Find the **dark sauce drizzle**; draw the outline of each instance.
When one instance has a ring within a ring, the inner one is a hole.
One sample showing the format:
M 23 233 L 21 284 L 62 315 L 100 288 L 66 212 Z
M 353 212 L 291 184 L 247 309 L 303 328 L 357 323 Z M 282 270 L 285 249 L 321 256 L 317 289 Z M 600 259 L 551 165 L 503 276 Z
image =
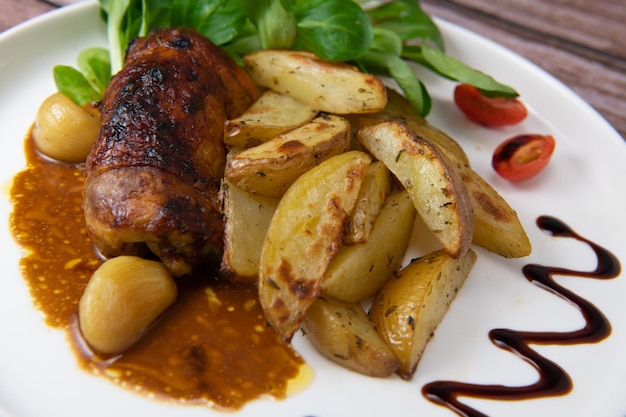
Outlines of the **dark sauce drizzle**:
M 470 417 L 479 417 L 487 415 L 459 401 L 459 397 L 466 397 L 501 400 L 520 400 L 565 395 L 574 387 L 571 378 L 559 365 L 537 353 L 528 345 L 568 345 L 600 342 L 611 334 L 611 325 L 602 312 L 591 303 L 574 293 L 559 285 L 552 279 L 552 275 L 606 279 L 616 278 L 621 272 L 620 261 L 610 252 L 604 248 L 579 235 L 560 220 L 549 216 L 542 216 L 537 219 L 538 227 L 556 237 L 573 238 L 590 246 L 597 256 L 597 268 L 589 272 L 532 264 L 525 265 L 522 270 L 525 277 L 532 283 L 571 303 L 581 311 L 586 323 L 581 329 L 569 332 L 540 332 L 518 331 L 507 329 L 494 329 L 489 332 L 489 338 L 496 346 L 514 353 L 538 370 L 539 378 L 536 383 L 526 386 L 513 387 L 500 385 L 482 385 L 452 381 L 436 381 L 425 385 L 422 389 L 422 394 L 431 401 L 448 408 L 461 416 Z

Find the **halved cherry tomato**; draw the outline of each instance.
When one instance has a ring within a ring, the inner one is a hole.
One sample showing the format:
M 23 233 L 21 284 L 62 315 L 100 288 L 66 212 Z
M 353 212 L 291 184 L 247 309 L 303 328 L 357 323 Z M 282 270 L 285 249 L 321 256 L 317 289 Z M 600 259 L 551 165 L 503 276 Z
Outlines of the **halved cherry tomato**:
M 497 97 L 489 97 L 484 95 L 475 87 L 469 84 L 460 84 L 456 86 L 454 93 L 454 99 L 456 104 L 459 108 L 470 120 L 488 127 L 498 127 L 516 124 L 525 119 L 527 115 L 527 110 L 523 103 L 517 99 L 513 98 Z
M 545 168 L 549 161 L 553 153 L 555 146 L 555 141 L 552 135 L 528 134 L 523 134 L 511 138 L 500 144 L 494 152 L 492 160 L 492 165 L 496 172 L 502 177 L 511 181 L 521 181 L 533 177 Z

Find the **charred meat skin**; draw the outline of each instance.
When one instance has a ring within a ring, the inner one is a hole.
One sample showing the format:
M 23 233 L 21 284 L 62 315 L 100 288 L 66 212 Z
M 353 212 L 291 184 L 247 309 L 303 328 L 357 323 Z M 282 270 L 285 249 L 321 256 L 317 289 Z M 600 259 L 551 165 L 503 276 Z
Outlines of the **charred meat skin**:
M 128 254 L 145 254 L 150 250 L 159 257 L 175 276 L 183 276 L 208 257 L 220 258 L 223 245 L 223 224 L 219 199 L 219 185 L 224 171 L 226 150 L 223 144 L 223 127 L 226 119 L 238 116 L 258 97 L 258 89 L 247 74 L 224 52 L 194 30 L 182 28 L 169 28 L 152 31 L 147 37 L 135 40 L 129 48 L 124 68 L 114 76 L 103 98 L 101 130 L 86 163 L 86 173 L 84 210 L 88 232 L 97 249 L 106 257 Z

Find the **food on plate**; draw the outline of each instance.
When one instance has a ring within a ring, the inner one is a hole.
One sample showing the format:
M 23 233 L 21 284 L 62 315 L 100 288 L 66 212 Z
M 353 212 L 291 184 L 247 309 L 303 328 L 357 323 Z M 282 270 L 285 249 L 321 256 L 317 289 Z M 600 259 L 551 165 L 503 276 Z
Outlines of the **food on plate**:
M 436 146 L 449 161 L 449 166 L 455 166 L 463 180 L 464 184 L 468 191 L 474 219 L 473 243 L 499 255 L 509 258 L 515 258 L 529 255 L 531 251 L 531 245 L 527 235 L 515 211 L 497 192 L 494 188 L 471 168 L 469 159 L 458 143 L 444 132 L 429 123 L 415 112 L 404 97 L 389 89 L 388 94 L 388 103 L 384 110 L 375 114 L 360 115 L 349 118 L 355 126 L 355 130 L 384 121 L 402 121 L 416 134 Z
M 100 126 L 100 115 L 95 107 L 88 105 L 83 108 L 66 96 L 57 92 L 45 99 L 40 106 L 36 114 L 33 132 L 33 138 L 38 150 L 48 157 L 61 161 L 73 163 L 83 162 L 89 153 L 97 137 Z
M 280 94 L 267 89 L 241 116 L 227 121 L 225 125 L 224 143 L 228 146 L 247 148 L 258 145 L 271 139 L 279 134 L 292 130 L 309 122 L 318 115 L 318 110 L 311 106 L 284 94 Z
M 320 284 L 327 269 L 341 242 L 345 220 L 356 201 L 361 183 L 372 158 L 368 154 L 358 151 L 351 151 L 334 156 L 300 176 L 283 196 L 270 223 L 262 248 L 259 272 L 259 298 L 267 320 L 283 340 L 290 340 L 297 329 L 307 309 L 320 293 Z
M 304 51 L 280 50 L 262 50 L 244 56 L 245 67 L 255 82 L 261 86 L 293 97 L 321 111 L 336 114 L 353 114 L 375 112 L 383 109 L 387 101 L 385 85 L 379 78 L 373 75 L 361 72 L 356 68 L 348 64 L 325 61 L 314 54 Z
M 384 334 L 378 335 L 359 303 L 369 299 L 398 298 L 391 283 L 407 272 L 399 273 L 412 235 L 415 217 L 418 212 L 444 248 L 440 255 L 443 275 L 458 289 L 469 272 L 476 257 L 469 244 L 478 243 L 504 256 L 517 256 L 525 234 L 514 212 L 488 184 L 471 169 L 468 158 L 458 143 L 417 114 L 407 100 L 392 90 L 366 80 L 352 67 L 326 62 L 309 53 L 296 55 L 314 63 L 300 67 L 299 76 L 322 84 L 319 67 L 349 72 L 361 82 L 351 87 L 363 90 L 365 83 L 375 86 L 376 107 L 353 108 L 354 92 L 335 89 L 333 96 L 335 115 L 319 102 L 305 104 L 291 90 L 267 91 L 258 99 L 256 87 L 248 87 L 246 75 L 234 73 L 233 100 L 227 101 L 224 74 L 205 75 L 219 91 L 206 97 L 212 118 L 184 131 L 184 141 L 203 131 L 210 147 L 197 153 L 213 165 L 196 167 L 192 151 L 188 163 L 206 183 L 197 191 L 198 181 L 177 166 L 182 157 L 130 142 L 116 148 L 115 141 L 151 134 L 171 141 L 180 140 L 174 124 L 187 120 L 170 119 L 170 129 L 138 123 L 128 109 L 137 100 L 154 118 L 172 116 L 183 104 L 165 96 L 166 116 L 158 112 L 142 94 L 155 85 L 167 84 L 168 72 L 148 66 L 154 61 L 194 46 L 196 33 L 172 28 L 154 40 L 138 39 L 129 51 L 128 66 L 115 76 L 103 100 L 103 132 L 87 161 L 85 216 L 93 238 L 104 255 L 115 255 L 94 274 L 82 298 L 79 317 L 84 338 L 96 352 L 112 354 L 126 350 L 177 297 L 173 278 L 191 272 L 203 259 L 220 256 L 222 276 L 235 283 L 257 283 L 259 300 L 265 318 L 281 339 L 289 342 L 300 325 L 320 352 L 348 368 L 370 376 L 386 376 L 395 371 L 410 379 L 434 325 L 440 321 L 452 299 L 447 287 L 430 295 L 433 309 L 425 308 L 425 324 L 406 332 L 409 339 L 398 351 Z M 127 255 L 144 255 L 147 248 L 160 257 L 164 268 L 154 276 L 164 289 L 160 299 L 132 304 L 132 295 L 152 285 L 148 280 L 131 280 L 125 272 L 112 279 L 116 263 L 145 261 L 154 266 L 162 264 Z M 126 222 L 110 221 L 116 227 L 109 231 L 105 222 L 95 222 L 92 211 L 97 195 L 120 210 L 134 209 L 140 216 Z M 128 294 L 131 307 L 147 313 L 116 320 L 115 326 L 98 327 L 113 303 L 102 296 L 109 285 L 123 302 Z M 270 51 L 255 60 L 253 70 L 264 73 L 280 51 Z M 169 159 L 171 167 L 157 164 L 142 166 L 138 151 Z M 172 228 L 164 235 L 148 223 L 163 213 Z M 210 251 L 193 246 L 207 234 L 213 234 L 213 247 Z M 289 65 L 271 68 L 273 78 L 291 77 Z M 208 208 L 210 232 L 194 226 Z M 509 216 L 514 227 L 502 228 L 503 216 L 495 216 L 496 208 Z M 93 230 L 109 233 L 103 245 Z M 485 226 L 479 220 L 488 215 L 498 218 Z M 193 211 L 203 197 L 211 204 Z M 215 242 L 217 233 L 223 238 L 223 252 Z M 460 265 L 456 274 L 448 271 L 448 264 Z M 279 118 L 293 107 L 300 113 Z M 148 221 L 147 230 L 132 230 Z M 116 242 L 118 252 L 110 251 L 111 241 Z M 121 118 L 128 117 L 124 129 L 120 129 Z M 167 218 L 167 207 L 177 215 Z M 172 208 L 172 195 L 179 199 Z M 136 71 L 142 81 L 131 77 Z M 410 308 L 410 301 L 399 299 Z
M 260 256 L 263 243 L 268 228 L 279 201 L 278 199 L 264 197 L 244 191 L 224 178 L 222 186 L 222 193 L 224 217 L 224 252 L 221 265 L 221 272 L 232 282 L 257 283 L 258 277 Z
M 182 311 L 181 300 L 196 300 L 192 322 L 204 331 L 212 332 L 216 310 L 260 311 L 242 337 L 257 348 L 262 334 L 271 333 L 269 351 L 277 341 L 289 342 L 300 325 L 317 350 L 341 365 L 369 376 L 384 377 L 396 372 L 407 380 L 412 376 L 427 341 L 471 269 L 476 257 L 469 244 L 476 243 L 509 258 L 531 250 L 515 213 L 493 189 L 471 169 L 469 159 L 457 142 L 422 118 L 430 108 L 430 98 L 409 67 L 397 64 L 403 52 L 382 53 L 378 38 L 349 63 L 324 60 L 312 52 L 280 49 L 245 52 L 239 68 L 236 61 L 194 29 L 160 28 L 130 43 L 124 66 L 111 80 L 102 100 L 102 128 L 86 160 L 84 214 L 89 236 L 100 253 L 109 258 L 92 276 L 78 304 L 81 336 L 97 354 L 116 355 L 115 365 L 156 379 L 163 378 L 162 371 L 133 362 L 133 355 L 153 342 L 147 329 L 164 321 L 169 332 L 173 330 L 171 310 Z M 401 271 L 418 212 L 444 248 L 417 260 Z M 151 23 L 133 14 L 147 5 L 116 9 L 107 3 L 102 5 L 114 44 L 140 26 L 145 31 Z M 182 374 L 189 359 L 193 370 L 206 374 L 205 362 L 222 356 L 223 350 L 200 343 L 168 355 L 168 365 L 183 357 Z M 446 76 L 448 61 L 431 48 L 407 46 L 407 51 Z M 378 77 L 360 71 L 382 61 L 407 95 L 408 99 L 386 86 Z M 229 305 L 216 294 L 234 282 L 255 296 Z M 493 91 L 516 95 L 513 89 L 490 81 Z M 371 322 L 360 304 L 373 300 Z M 390 322 L 396 311 L 408 314 L 403 323 Z M 242 332 L 227 325 L 220 339 Z M 296 366 L 292 363 L 282 380 L 293 378 Z M 240 45 L 230 44 L 226 50 L 237 57 Z M 268 23 L 261 18 L 248 16 L 253 26 Z M 193 389 L 194 378 L 175 382 Z M 381 315 L 376 304 L 390 303 Z M 423 290 L 416 281 L 424 282 L 432 291 Z M 422 12 L 406 4 L 411 14 Z M 372 13 L 374 23 L 382 14 Z
M 223 126 L 227 119 L 237 117 L 257 99 L 258 89 L 246 73 L 227 54 L 201 35 L 190 29 L 169 28 L 152 31 L 149 36 L 135 40 L 129 50 L 124 68 L 113 78 L 105 93 L 102 105 L 102 128 L 86 162 L 85 215 L 89 234 L 99 251 L 107 257 L 142 254 L 148 249 L 157 255 L 176 277 L 186 274 L 208 257 L 220 258 L 222 253 L 223 226 L 219 198 L 219 185 L 224 172 L 226 151 L 223 142 Z
M 396 371 L 402 379 L 411 379 L 421 358 L 425 348 L 466 279 L 477 257 L 473 250 L 469 249 L 465 254 L 455 260 L 441 249 L 425 255 L 412 261 L 393 278 L 389 280 L 373 300 L 369 314 L 379 333 L 388 344 L 401 364 Z
M 460 84 L 455 88 L 454 95 L 454 100 L 459 109 L 471 120 L 482 125 L 495 128 L 519 123 L 527 117 L 528 112 L 524 104 L 518 98 L 504 97 L 494 97 L 484 94 L 474 86 L 469 84 Z
M 132 256 L 118 256 L 104 262 L 93 274 L 79 302 L 79 323 L 82 334 L 91 347 L 101 354 L 111 355 L 122 352 L 138 340 L 160 314 L 177 299 L 177 286 L 169 270 L 160 262 Z
M 452 138 L 444 132 L 431 124 L 424 118 L 415 111 L 408 100 L 397 92 L 388 87 L 387 92 L 388 101 L 384 109 L 378 112 L 370 114 L 362 114 L 349 117 L 355 131 L 367 126 L 379 123 L 383 121 L 400 121 L 407 124 L 408 127 L 421 136 L 428 139 L 431 143 L 438 146 L 440 150 L 454 160 L 458 160 L 463 166 L 469 166 L 470 162 L 465 152 L 456 140 Z
M 386 166 L 381 161 L 374 161 L 368 168 L 364 179 L 360 189 L 356 204 L 349 216 L 344 231 L 343 244 L 348 245 L 352 245 L 367 242 L 375 223 L 377 217 L 384 203 L 392 188 L 392 181 L 390 173 Z
M 556 144 L 553 135 L 529 134 L 521 134 L 513 137 L 505 141 L 498 146 L 494 152 L 492 160 L 492 165 L 495 171 L 502 177 L 511 181 L 522 181 L 533 177 L 543 170 L 549 162 L 554 151 Z
M 202 409 L 210 414 L 212 410 L 235 411 L 256 400 L 269 397 L 280 400 L 290 396 L 292 388 L 305 389 L 310 383 L 308 368 L 303 359 L 292 347 L 278 339 L 263 317 L 255 285 L 233 285 L 217 279 L 213 271 L 196 270 L 192 275 L 176 280 L 178 296 L 175 302 L 162 313 L 137 342 L 123 352 L 112 357 L 95 354 L 87 345 L 79 330 L 77 317 L 79 302 L 90 277 L 102 263 L 86 234 L 82 206 L 83 171 L 80 164 L 57 163 L 35 152 L 32 137 L 27 137 L 25 144 L 26 168 L 15 175 L 11 193 L 14 210 L 11 215 L 11 230 L 17 241 L 24 249 L 20 264 L 20 271 L 33 303 L 53 333 L 61 332 L 58 342 L 66 342 L 77 363 L 72 368 L 101 379 L 102 386 L 127 390 L 149 401 L 158 398 L 157 402 Z M 36 347 L 43 351 L 51 347 L 44 345 Z M 229 370 L 215 373 L 215 368 Z
M 377 332 L 375 327 L 368 317 L 360 303 L 352 303 L 339 300 L 322 293 L 307 310 L 302 323 L 303 330 L 307 338 L 325 357 L 342 366 L 368 376 L 379 377 L 386 377 L 394 373 L 399 366 L 399 362 L 390 348 Z
M 528 256 L 532 250 L 532 246 L 527 234 L 516 212 L 494 188 L 476 172 L 469 168 L 461 169 L 461 176 L 468 191 L 474 214 L 474 230 L 472 242 L 477 245 L 506 258 L 518 258 Z
M 412 131 L 405 123 L 398 121 L 386 121 L 381 123 L 362 128 L 357 132 L 357 136 L 362 145 L 376 158 L 384 163 L 396 176 L 409 193 L 419 214 L 449 254 L 455 258 L 461 257 L 470 248 L 473 232 L 473 215 L 468 193 L 456 166 L 450 163 L 434 145 Z
M 346 150 L 349 144 L 350 124 L 344 118 L 334 115 L 323 114 L 302 126 L 277 136 L 262 144 L 229 155 L 224 175 L 229 181 L 248 192 L 266 197 L 277 198 L 281 197 L 298 177 L 302 174 L 323 161 Z
M 343 244 L 333 258 L 321 283 L 321 288 L 323 292 L 339 299 L 350 302 L 366 301 L 377 293 L 380 289 L 393 275 L 400 268 L 412 235 L 416 212 L 412 201 L 406 190 L 393 192 L 385 201 L 375 221 L 371 234 L 366 242 L 358 244 L 349 245 Z

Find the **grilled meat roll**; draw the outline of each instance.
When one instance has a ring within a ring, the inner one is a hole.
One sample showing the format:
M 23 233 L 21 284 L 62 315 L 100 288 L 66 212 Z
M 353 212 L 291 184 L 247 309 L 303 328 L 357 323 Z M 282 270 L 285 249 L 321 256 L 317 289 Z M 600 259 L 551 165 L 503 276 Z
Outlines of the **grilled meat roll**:
M 190 272 L 194 266 L 211 256 L 220 258 L 223 247 L 223 224 L 218 193 L 224 170 L 226 152 L 223 143 L 224 122 L 241 114 L 258 96 L 258 89 L 246 72 L 224 52 L 194 30 L 182 28 L 156 29 L 146 37 L 135 40 L 128 50 L 124 68 L 114 76 L 103 98 L 101 131 L 87 159 L 84 198 L 84 210 L 88 232 L 97 249 L 106 257 L 128 254 L 144 255 L 152 250 L 177 277 Z

